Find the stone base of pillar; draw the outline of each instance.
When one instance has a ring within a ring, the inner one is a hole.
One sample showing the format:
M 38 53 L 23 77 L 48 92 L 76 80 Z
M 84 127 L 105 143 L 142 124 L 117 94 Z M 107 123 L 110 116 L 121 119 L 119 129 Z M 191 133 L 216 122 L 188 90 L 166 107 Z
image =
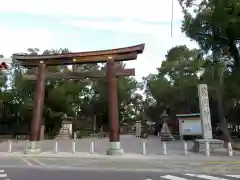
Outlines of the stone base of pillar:
M 121 142 L 109 142 L 109 148 L 106 152 L 107 155 L 111 155 L 116 156 L 123 155 L 124 152 L 122 148 L 121 150 L 120 143 Z
M 25 151 L 24 153 L 27 154 L 37 154 L 41 153 L 41 149 L 39 143 L 39 141 L 30 141 L 28 144 L 28 146 Z

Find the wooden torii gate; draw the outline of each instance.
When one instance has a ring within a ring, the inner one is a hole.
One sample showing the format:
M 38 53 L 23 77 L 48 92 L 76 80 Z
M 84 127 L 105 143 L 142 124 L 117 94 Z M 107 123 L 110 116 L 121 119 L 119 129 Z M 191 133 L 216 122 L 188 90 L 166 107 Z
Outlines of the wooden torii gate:
M 124 153 L 120 146 L 119 127 L 118 110 L 117 91 L 117 77 L 122 75 L 127 76 L 134 75 L 134 69 L 121 69 L 115 68 L 115 61 L 124 61 L 133 60 L 137 59 L 138 54 L 142 53 L 144 49 L 144 44 L 134 46 L 108 50 L 86 52 L 72 53 L 52 55 L 41 55 L 33 56 L 13 54 L 13 59 L 21 63 L 21 65 L 28 68 L 37 67 L 37 76 L 30 76 L 29 79 L 37 80 L 34 104 L 33 114 L 31 122 L 30 131 L 30 140 L 27 148 L 25 153 L 40 153 L 41 149 L 39 145 L 41 124 L 44 99 L 45 91 L 45 78 L 53 78 L 59 79 L 60 77 L 66 79 L 77 79 L 90 77 L 91 78 L 96 78 L 106 76 L 108 81 L 108 97 L 109 119 L 110 130 L 109 135 L 109 148 L 107 151 L 107 155 L 120 155 Z M 102 71 L 74 72 L 70 72 L 66 74 L 58 73 L 51 73 L 46 72 L 46 66 L 65 65 L 70 65 L 92 63 L 98 63 L 101 62 L 107 62 L 107 71 Z
M 46 72 L 45 80 L 57 80 L 61 79 L 68 80 L 78 80 L 88 78 L 99 78 L 106 77 L 107 75 L 107 70 L 95 70 L 91 71 L 75 72 L 56 72 L 54 73 L 48 72 L 47 68 L 45 74 Z M 120 76 L 134 76 L 135 74 L 135 69 L 133 68 L 125 69 L 117 67 L 116 66 L 114 70 L 115 72 L 117 77 Z M 33 73 L 28 73 L 22 76 L 24 80 L 33 81 L 37 80 L 37 69 L 34 68 Z M 42 129 L 41 127 L 40 131 L 39 140 L 43 139 L 44 137 L 44 128 Z M 77 68 L 73 67 L 73 71 L 77 71 Z

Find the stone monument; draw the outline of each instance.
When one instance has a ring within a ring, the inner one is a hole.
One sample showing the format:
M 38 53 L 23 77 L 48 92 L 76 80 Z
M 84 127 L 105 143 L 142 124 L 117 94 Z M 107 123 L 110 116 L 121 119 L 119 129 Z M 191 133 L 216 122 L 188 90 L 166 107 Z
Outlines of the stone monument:
M 206 84 L 199 84 L 198 86 L 198 90 L 199 104 L 201 121 L 202 129 L 202 138 L 204 139 L 196 139 L 193 146 L 193 151 L 195 152 L 199 152 L 201 148 L 202 149 L 205 149 L 205 143 L 208 142 L 210 147 L 210 149 L 218 148 L 222 148 L 223 146 L 223 141 L 217 139 L 213 139 L 212 132 L 211 120 L 209 103 L 208 92 L 208 88 Z
M 212 139 L 212 130 L 211 121 L 210 110 L 209 103 L 208 92 L 208 88 L 206 84 L 201 84 L 198 86 L 198 90 L 199 102 L 200 112 L 202 128 L 202 133 L 203 139 Z

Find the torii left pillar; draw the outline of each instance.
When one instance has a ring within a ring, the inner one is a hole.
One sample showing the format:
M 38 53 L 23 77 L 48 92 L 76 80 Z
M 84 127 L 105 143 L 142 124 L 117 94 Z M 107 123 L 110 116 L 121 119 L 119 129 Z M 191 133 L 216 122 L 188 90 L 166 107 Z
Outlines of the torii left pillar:
M 115 61 L 113 60 L 109 60 L 107 63 L 107 71 L 108 91 L 108 103 L 109 123 L 109 148 L 106 153 L 108 154 L 106 155 L 122 155 L 123 153 L 123 149 L 121 149 L 120 142 L 120 137 L 119 130 L 120 132 L 119 125 L 118 103 L 117 92 L 117 79 L 115 67 Z
M 29 143 L 27 148 L 25 151 L 26 154 L 37 154 L 41 152 L 41 149 L 39 143 L 40 139 L 40 135 L 42 119 L 43 108 L 45 92 L 45 65 L 43 61 L 40 61 L 38 67 L 37 79 L 36 84 L 36 88 L 35 95 L 33 112 L 33 116 L 31 121 Z

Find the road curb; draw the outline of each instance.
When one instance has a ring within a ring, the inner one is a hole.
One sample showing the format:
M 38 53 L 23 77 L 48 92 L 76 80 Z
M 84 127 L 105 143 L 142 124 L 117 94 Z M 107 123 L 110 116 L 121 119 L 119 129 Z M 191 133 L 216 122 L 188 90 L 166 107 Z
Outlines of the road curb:
M 149 161 L 157 160 L 172 161 L 193 161 L 206 162 L 208 161 L 219 162 L 219 158 L 222 161 L 240 161 L 240 156 L 235 156 L 231 157 L 227 156 L 211 156 L 209 157 L 201 155 L 190 155 L 186 156 L 182 155 L 165 155 L 147 156 L 132 154 L 128 154 L 121 156 L 112 156 L 96 154 L 80 153 L 71 154 L 71 153 L 65 154 L 67 153 L 56 153 L 58 154 L 52 153 L 31 154 L 15 153 L 0 153 L 0 158 L 20 158 L 24 157 L 43 158 L 75 158 L 94 159 L 98 159 L 121 160 L 130 161 L 134 160 Z

